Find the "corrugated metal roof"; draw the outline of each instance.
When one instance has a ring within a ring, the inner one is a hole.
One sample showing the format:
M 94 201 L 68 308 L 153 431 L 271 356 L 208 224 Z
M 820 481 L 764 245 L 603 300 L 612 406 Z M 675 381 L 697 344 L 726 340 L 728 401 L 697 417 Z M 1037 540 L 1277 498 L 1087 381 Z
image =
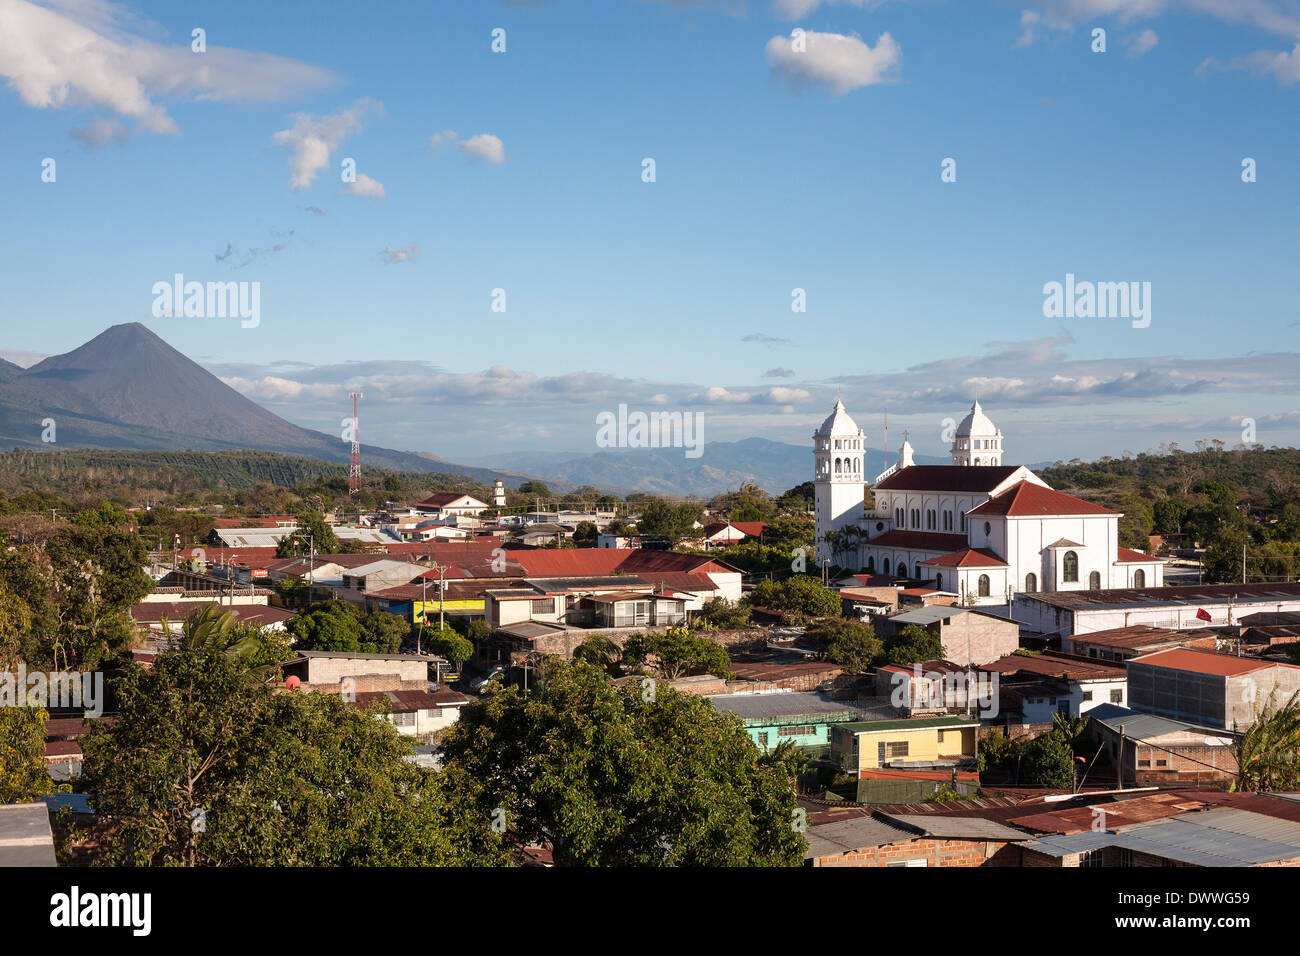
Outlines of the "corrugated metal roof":
M 1116 833 L 1091 831 L 1074 834 L 1045 837 L 1025 846 L 1057 857 L 1114 846 L 1199 866 L 1248 866 L 1300 857 L 1300 824 L 1234 808 L 1218 808 L 1142 825 Z
M 1140 712 L 1114 704 L 1101 704 L 1086 712 L 1085 716 L 1102 724 L 1117 733 L 1122 724 L 1127 737 L 1142 740 L 1156 739 L 1164 735 L 1198 731 L 1216 739 L 1226 739 L 1232 735 L 1226 731 L 1209 729 L 1174 719 Z
M 922 829 L 926 836 L 942 839 L 959 839 L 1007 842 L 1028 841 L 1032 839 L 1030 834 L 988 819 L 972 816 L 889 815 L 888 819 Z
M 858 712 L 856 708 L 829 700 L 816 693 L 806 692 L 793 693 L 712 695 L 708 697 L 717 710 L 734 714 L 746 719 L 762 718 L 775 720 L 784 717 L 795 717 L 838 714 L 856 716 Z

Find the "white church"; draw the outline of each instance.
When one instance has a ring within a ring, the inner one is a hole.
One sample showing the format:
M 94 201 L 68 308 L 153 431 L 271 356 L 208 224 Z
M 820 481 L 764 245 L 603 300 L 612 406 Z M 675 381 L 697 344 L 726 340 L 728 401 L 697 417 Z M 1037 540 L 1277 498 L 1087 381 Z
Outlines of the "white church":
M 1163 584 L 1163 561 L 1118 545 L 1118 513 L 1053 489 L 1024 466 L 1003 465 L 1003 435 L 976 402 L 956 429 L 951 448 L 952 465 L 915 465 L 912 447 L 905 437 L 897 463 L 874 479 L 875 509 L 869 513 L 864 506 L 864 434 L 839 401 L 814 435 L 817 561 L 932 584 L 937 590 L 955 593 L 962 604 L 1007 604 L 1016 592 L 1155 587 Z

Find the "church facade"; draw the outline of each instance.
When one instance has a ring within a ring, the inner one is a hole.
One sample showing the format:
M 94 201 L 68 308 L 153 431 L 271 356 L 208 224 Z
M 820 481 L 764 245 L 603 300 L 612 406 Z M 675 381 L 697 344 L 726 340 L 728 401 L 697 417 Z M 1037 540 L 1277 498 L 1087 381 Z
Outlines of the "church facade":
M 915 465 L 911 444 L 904 440 L 897 463 L 875 478 L 875 506 L 869 513 L 863 506 L 866 481 L 854 480 L 855 470 L 835 470 L 836 443 L 850 439 L 850 426 L 859 438 L 854 450 L 860 460 L 864 447 L 861 433 L 840 402 L 815 436 L 818 558 L 862 571 L 933 584 L 936 589 L 956 594 L 962 604 L 1006 604 L 1018 592 L 1161 586 L 1163 582 L 1163 561 L 1118 545 L 1119 513 L 1057 491 L 1024 466 L 1003 465 L 1003 435 L 976 401 L 953 435 L 951 465 Z

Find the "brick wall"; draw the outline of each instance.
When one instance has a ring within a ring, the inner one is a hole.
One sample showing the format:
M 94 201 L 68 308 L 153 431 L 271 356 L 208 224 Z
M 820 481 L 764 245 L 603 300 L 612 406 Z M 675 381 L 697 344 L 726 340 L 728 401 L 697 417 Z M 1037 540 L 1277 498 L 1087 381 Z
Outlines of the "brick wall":
M 846 853 L 814 858 L 811 865 L 822 867 L 881 867 L 910 860 L 925 859 L 928 867 L 960 867 L 1015 866 L 1018 855 L 1015 846 L 999 842 L 922 838 L 876 847 L 864 848 Z

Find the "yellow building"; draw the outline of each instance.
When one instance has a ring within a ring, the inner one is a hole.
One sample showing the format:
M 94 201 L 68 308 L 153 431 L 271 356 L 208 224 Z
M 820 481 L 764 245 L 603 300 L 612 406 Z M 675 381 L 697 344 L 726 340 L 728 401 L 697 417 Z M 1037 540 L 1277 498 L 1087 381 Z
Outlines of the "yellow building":
M 954 766 L 974 760 L 979 721 L 971 718 L 946 716 L 928 718 L 850 722 L 833 726 L 831 736 L 832 757 L 842 764 L 848 773 L 882 769 L 920 769 Z

